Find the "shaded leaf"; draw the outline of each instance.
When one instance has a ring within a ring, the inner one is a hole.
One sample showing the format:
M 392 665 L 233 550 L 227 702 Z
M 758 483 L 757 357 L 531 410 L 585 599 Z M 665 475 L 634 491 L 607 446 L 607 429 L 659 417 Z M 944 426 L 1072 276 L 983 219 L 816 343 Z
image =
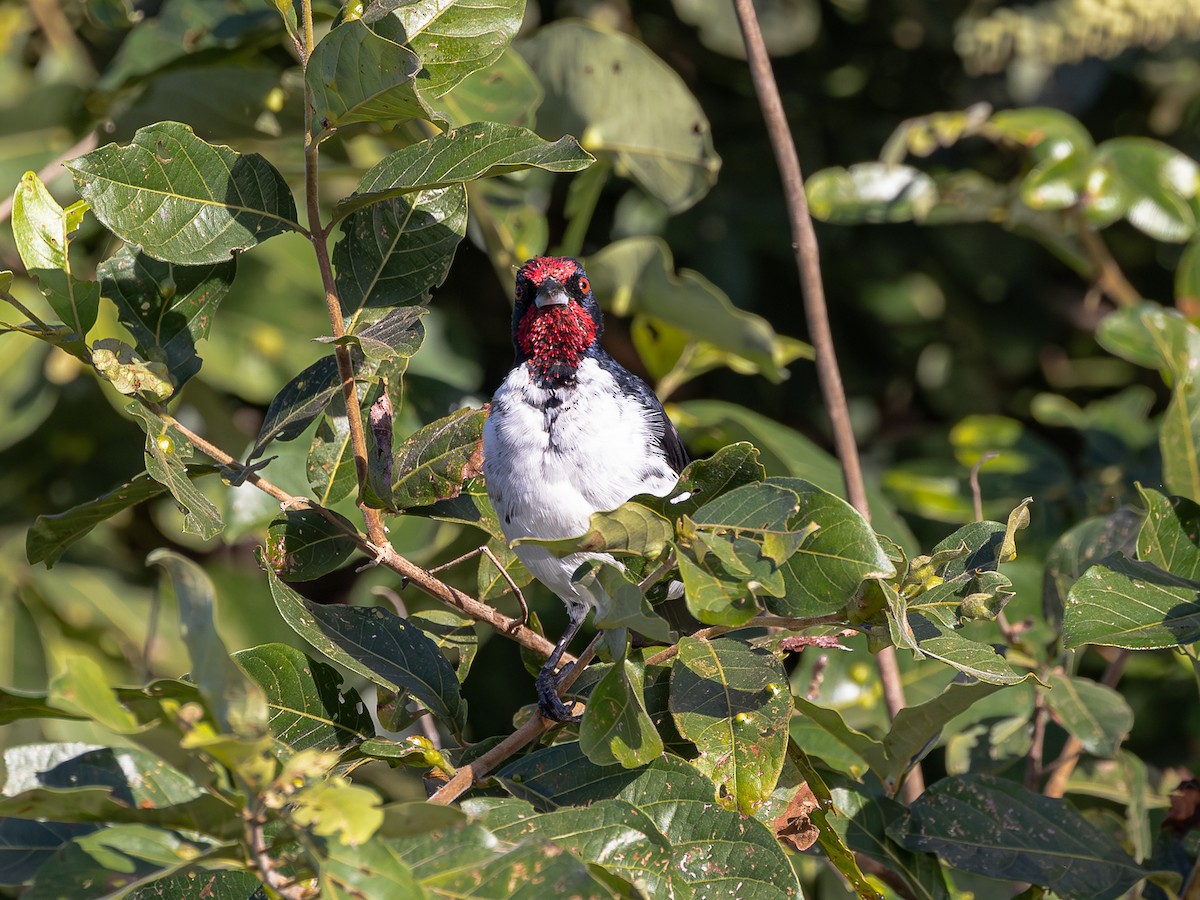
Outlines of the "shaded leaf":
M 197 897 L 206 900 L 252 900 L 262 888 L 261 882 L 253 873 L 234 869 L 187 871 L 164 878 L 157 879 L 129 895 L 132 900 L 192 900 Z
M 710 642 L 687 637 L 679 641 L 679 655 L 671 675 L 670 709 L 679 732 L 697 745 L 701 755 L 692 763 L 720 787 L 724 803 L 745 813 L 753 812 L 773 791 L 782 769 L 788 738 L 788 722 L 791 714 L 790 691 L 782 665 L 773 654 L 729 638 L 720 638 Z
M 1147 507 L 1146 517 L 1137 536 L 1137 558 L 1175 575 L 1194 580 L 1200 579 L 1200 505 L 1181 497 L 1168 497 L 1154 490 L 1139 486 L 1139 492 Z
M 96 825 L 40 821 L 9 816 L 0 820 L 0 885 L 14 885 L 31 881 L 41 867 L 54 855 L 55 851 L 75 837 L 96 830 Z
M 331 666 L 313 659 L 286 644 L 270 643 L 237 652 L 233 658 L 246 674 L 260 685 L 265 693 L 270 717 L 268 724 L 273 737 L 293 751 L 312 750 L 339 750 L 352 747 L 375 734 L 370 715 L 356 690 L 343 687 L 343 676 Z
M 352 847 L 337 841 L 328 842 L 323 848 L 318 874 L 321 896 L 334 900 L 349 900 L 365 897 L 400 897 L 423 900 L 427 895 L 416 881 L 410 868 L 401 861 L 389 843 L 377 837 L 359 846 Z
M 358 19 L 342 23 L 320 40 L 310 56 L 304 77 L 313 98 L 313 133 L 354 123 L 381 122 L 391 124 L 411 118 L 428 118 L 429 114 L 417 95 L 414 82 L 422 63 L 413 51 L 372 31 L 364 20 Z
M 892 832 L 902 845 L 911 850 L 933 852 L 954 867 L 996 878 L 1045 886 L 1061 896 L 1093 897 L 1099 900 L 1118 897 L 1146 875 L 1109 835 L 1094 826 L 1065 801 L 1031 793 L 1013 782 L 981 774 L 935 781 L 911 806 L 909 817 Z M 1064 857 L 1070 857 L 1070 865 L 1064 865 Z
M 396 452 L 394 462 L 395 479 L 392 499 L 395 508 L 400 510 L 429 505 L 438 501 L 456 497 L 461 491 L 465 481 L 480 473 L 482 464 L 482 430 L 486 412 L 478 409 L 461 409 L 422 428 L 406 440 Z
M 199 139 L 187 125 L 167 121 L 139 129 L 129 146 L 110 144 L 67 163 L 78 189 L 100 221 L 121 239 L 159 260 L 199 266 L 225 262 L 232 252 L 248 249 L 272 236 L 288 230 L 303 231 L 296 221 L 296 208 L 290 191 L 279 172 L 258 154 L 241 155 L 227 146 L 211 145 Z
M 1159 443 L 1162 456 L 1163 483 L 1170 493 L 1200 501 L 1200 375 L 1190 370 L 1175 385 L 1160 428 Z
M 317 502 L 328 507 L 349 496 L 357 490 L 358 482 L 349 424 L 340 393 L 335 391 L 330 403 L 330 409 L 321 418 L 306 458 L 306 469 L 309 485 Z M 364 432 L 367 427 L 364 421 Z
M 341 567 L 357 549 L 354 526 L 347 520 L 331 512 L 322 513 L 313 509 L 287 510 L 269 525 L 265 556 L 276 575 L 288 581 L 304 581 L 318 578 Z M 329 515 L 336 516 L 342 524 L 335 524 L 328 519 Z
M 163 568 L 165 579 L 170 583 L 179 608 L 181 633 L 191 658 L 191 676 L 216 715 L 223 731 L 249 738 L 257 738 L 266 732 L 268 717 L 266 697 L 260 686 L 248 679 L 246 675 L 231 659 L 215 627 L 214 616 L 215 597 L 211 580 L 197 564 L 171 551 L 160 549 L 149 554 L 146 563 Z
M 66 548 L 89 533 L 95 526 L 113 517 L 122 511 L 166 492 L 165 486 L 144 472 L 97 499 L 76 506 L 59 514 L 37 516 L 26 536 L 26 555 L 30 563 L 44 562 L 49 569 L 57 562 Z M 216 467 L 199 465 L 186 467 L 187 476 L 191 479 L 218 472 Z
M 461 185 L 423 191 L 381 202 L 347 216 L 341 223 L 342 238 L 334 245 L 333 258 L 338 292 L 344 313 L 349 319 L 363 309 L 420 304 L 429 299 L 431 289 L 441 284 L 447 275 L 456 247 L 466 233 L 467 217 L 466 189 Z
M 672 212 L 682 212 L 703 197 L 715 181 L 721 161 L 713 149 L 710 124 L 696 100 L 675 71 L 634 38 L 580 21 L 559 21 L 543 27 L 516 47 L 541 80 L 546 96 L 537 116 L 541 133 L 580 135 L 584 149 L 611 159 L 617 172 L 625 172 L 644 190 L 658 199 Z
M 341 383 L 337 359 L 333 356 L 327 356 L 318 360 L 293 378 L 272 399 L 248 460 L 255 460 L 273 440 L 292 440 L 301 434 L 329 405 L 334 395 L 340 391 Z
M 601 560 L 589 560 L 574 573 L 572 581 L 594 596 L 598 596 L 597 608 L 594 624 L 600 629 L 628 628 L 653 640 L 667 642 L 671 641 L 671 632 L 668 623 L 654 612 L 638 584 L 631 580 L 627 572 L 612 563 Z
M 1018 674 L 991 645 L 970 640 L 956 631 L 942 626 L 919 615 L 910 613 L 908 620 L 917 642 L 920 654 L 941 661 L 966 674 L 981 681 L 999 685 L 1015 684 L 1031 676 Z
M 501 564 L 508 577 L 504 577 L 487 555 L 480 554 L 477 578 L 477 597 L 486 603 L 512 592 L 509 579 L 519 587 L 523 587 L 533 581 L 533 576 L 523 565 L 505 540 L 493 538 L 487 544 L 493 555 Z
M 688 335 L 707 342 L 730 353 L 749 366 L 748 371 L 761 373 L 770 380 L 778 382 L 787 377 L 786 366 L 796 358 L 811 357 L 811 348 L 793 339 L 780 336 L 764 318 L 737 308 L 724 293 L 701 274 L 687 269 L 676 271 L 668 245 L 659 237 L 631 237 L 612 243 L 587 258 L 587 270 L 597 297 L 607 298 L 608 307 L 620 315 L 642 315 L 682 330 Z
M 545 141 L 535 133 L 523 127 L 492 122 L 476 122 L 410 145 L 384 158 L 363 176 L 354 194 L 336 205 L 335 220 L 367 205 L 415 191 L 444 187 L 529 168 L 536 168 L 554 172 L 575 172 L 587 167 L 595 159 L 580 147 L 574 137 L 566 135 L 553 142 Z
M 418 307 L 404 307 L 391 310 L 380 319 L 355 332 L 351 337 L 369 361 L 381 361 L 389 359 L 409 359 L 420 349 L 425 337 L 425 329 L 421 320 L 429 310 Z
M 1200 583 L 1164 571 L 1149 563 L 1128 559 L 1118 553 L 1087 570 L 1070 590 L 1064 615 L 1063 632 L 1064 645 L 1069 649 L 1091 644 L 1139 649 L 1148 649 L 1190 644 L 1200 639 Z
M 759 461 L 759 451 L 749 442 L 739 442 L 721 448 L 708 458 L 693 461 L 684 469 L 674 490 L 665 497 L 643 494 L 633 499 L 669 518 L 693 514 L 710 500 L 736 488 L 764 480 L 765 470 Z
M 99 664 L 89 657 L 74 655 L 65 658 L 63 671 L 59 672 L 50 682 L 48 691 L 47 704 L 67 713 L 92 720 L 104 728 L 119 733 L 130 733 L 138 727 L 137 720 L 118 700 L 110 687 Z
M 454 86 L 449 92 L 429 102 L 430 107 L 456 127 L 484 121 L 526 125 L 532 124 L 533 112 L 542 99 L 542 88 L 529 66 L 516 52 L 509 47 L 491 67 L 473 73 Z
M 463 682 L 469 673 L 479 647 L 479 637 L 474 621 L 447 609 L 429 609 L 411 613 L 408 617 L 408 622 L 416 626 L 439 647 L 455 670 L 459 681 Z
M 454 671 L 436 644 L 418 628 L 382 608 L 323 606 L 303 598 L 268 571 L 270 587 L 277 606 L 285 621 L 302 637 L 326 657 L 376 683 L 396 692 L 407 690 L 426 708 L 459 734 L 465 726 L 466 709 Z
M 894 778 L 918 762 L 932 747 L 949 721 L 972 706 L 976 701 L 992 694 L 1001 689 L 1001 685 L 980 681 L 971 683 L 950 683 L 944 691 L 932 699 L 920 704 L 903 708 L 895 716 L 891 728 L 884 738 L 883 747 L 891 766 L 888 776 Z
M 204 266 L 185 266 L 162 262 L 125 245 L 114 255 L 96 266 L 101 293 L 115 304 L 120 322 L 133 334 L 137 351 L 147 358 L 163 360 L 176 386 L 181 386 L 201 369 L 201 361 L 196 351 L 196 342 L 207 337 L 218 306 L 232 284 L 236 271 L 235 259 Z
M 631 499 L 613 511 L 592 513 L 587 530 L 579 536 L 557 539 L 518 538 L 513 545 L 530 544 L 545 547 L 556 556 L 566 556 L 572 553 L 606 551 L 618 555 L 625 554 L 658 558 L 676 534 L 673 524 L 654 511 Z
M 1051 674 L 1049 678 L 1050 689 L 1045 695 L 1046 703 L 1057 722 L 1071 734 L 1080 740 L 1085 751 L 1095 756 L 1114 757 L 1121 743 L 1129 734 L 1134 723 L 1134 713 L 1121 695 L 1113 689 L 1085 678 Z
M 891 769 L 883 743 L 847 725 L 840 713 L 836 710 L 820 706 L 800 696 L 794 696 L 793 702 L 797 710 L 804 716 L 818 725 L 867 763 L 869 767 L 881 777 Z
M 580 727 L 580 747 L 591 761 L 599 765 L 619 764 L 626 768 L 636 768 L 659 756 L 663 750 L 663 743 L 646 710 L 643 697 L 644 667 L 634 661 L 623 658 L 610 667 L 589 695 L 587 708 Z

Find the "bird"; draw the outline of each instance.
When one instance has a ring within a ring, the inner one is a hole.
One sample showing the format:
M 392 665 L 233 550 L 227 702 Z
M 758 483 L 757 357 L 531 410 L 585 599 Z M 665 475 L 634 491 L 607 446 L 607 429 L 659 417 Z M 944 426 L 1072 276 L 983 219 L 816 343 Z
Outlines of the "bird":
M 538 706 L 543 716 L 558 722 L 576 720 L 558 696 L 558 685 L 570 667 L 558 668 L 561 657 L 592 609 L 605 609 L 609 600 L 595 580 L 588 586 L 572 583 L 572 575 L 587 559 L 613 559 L 605 553 L 579 552 L 556 558 L 546 547 L 515 542 L 523 538 L 564 539 L 586 532 L 592 513 L 614 509 L 638 493 L 668 496 L 689 459 L 679 435 L 650 386 L 616 362 L 602 345 L 604 318 L 581 262 L 571 257 L 536 257 L 525 262 L 516 273 L 512 322 L 515 363 L 492 398 L 483 430 L 483 471 L 487 494 L 498 516 L 503 536 L 530 573 L 564 602 L 569 624 L 536 679 Z

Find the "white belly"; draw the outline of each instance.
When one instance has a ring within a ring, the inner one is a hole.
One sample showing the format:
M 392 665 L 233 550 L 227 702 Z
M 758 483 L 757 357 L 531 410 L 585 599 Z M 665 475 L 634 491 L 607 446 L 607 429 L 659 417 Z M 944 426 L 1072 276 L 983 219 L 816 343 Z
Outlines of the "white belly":
M 484 473 L 489 494 L 508 542 L 524 537 L 563 538 L 584 533 L 592 513 L 614 508 L 638 493 L 667 494 L 676 483 L 676 475 L 658 450 L 652 422 L 641 405 L 622 397 L 610 375 L 589 358 L 580 365 L 575 387 L 547 390 L 532 383 L 525 365 L 513 370 L 495 395 L 484 430 Z M 560 559 L 537 547 L 518 545 L 513 549 L 532 574 L 569 604 L 596 605 L 597 598 L 581 596 L 569 578 L 576 568 L 588 558 L 608 557 L 602 554 L 576 554 Z

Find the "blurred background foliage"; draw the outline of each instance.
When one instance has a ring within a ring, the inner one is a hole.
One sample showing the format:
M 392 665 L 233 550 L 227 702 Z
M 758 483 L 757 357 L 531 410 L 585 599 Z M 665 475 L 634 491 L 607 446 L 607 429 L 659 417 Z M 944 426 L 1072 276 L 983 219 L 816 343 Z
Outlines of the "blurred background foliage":
M 769 472 L 798 474 L 837 488 L 815 377 L 800 342 L 768 335 L 766 355 L 737 356 L 703 341 L 684 356 L 678 325 L 654 310 L 694 310 L 720 293 L 785 336 L 806 338 L 780 188 L 728 5 L 722 0 L 550 0 L 529 4 L 523 36 L 495 69 L 495 97 L 549 138 L 577 126 L 538 48 L 552 22 L 583 18 L 643 42 L 682 79 L 712 130 L 692 179 L 659 190 L 617 146 L 630 114 L 617 98 L 600 112 L 610 130 L 576 133 L 603 161 L 575 180 L 538 173 L 473 185 L 471 228 L 424 322 L 429 338 L 410 366 L 399 436 L 460 406 L 483 403 L 510 367 L 510 264 L 548 249 L 580 252 L 610 308 L 607 345 L 619 360 L 657 383 L 694 456 L 744 437 L 759 445 Z M 973 515 L 967 475 L 983 451 L 1006 451 L 981 477 L 985 513 L 1001 520 L 1022 497 L 1035 496 L 1032 525 L 1009 572 L 1019 590 L 1007 617 L 1040 616 L 1044 560 L 1058 534 L 1083 518 L 1136 500 L 1133 484 L 1159 471 L 1151 421 L 1168 397 L 1156 376 L 1101 351 L 1092 335 L 1108 304 L 1046 247 L 985 220 L 941 227 L 820 224 L 827 294 L 857 432 L 876 495 L 875 526 L 904 545 L 928 547 Z M 1069 112 L 1099 141 L 1123 135 L 1150 135 L 1199 158 L 1198 2 L 1055 1 L 1028 7 L 922 0 L 766 0 L 758 4 L 805 171 L 875 159 L 902 122 L 940 110 L 1039 104 Z M 140 430 L 119 411 L 126 401 L 63 353 L 17 335 L 0 336 L 0 612 L 0 683 L 39 689 L 71 653 L 95 658 L 112 684 L 183 673 L 173 610 L 157 606 L 145 555 L 167 545 L 203 559 L 220 597 L 220 627 L 231 650 L 287 636 L 252 554 L 277 506 L 248 487 L 233 492 L 222 537 L 207 543 L 182 535 L 179 512 L 168 498 L 135 508 L 94 531 L 50 571 L 25 563 L 24 534 L 34 518 L 96 497 L 142 469 Z M 302 173 L 300 72 L 273 7 L 255 0 L 31 0 L 0 7 L 0 195 L 10 195 L 24 172 L 91 148 L 78 143 L 98 127 L 102 142 L 127 142 L 137 128 L 170 117 L 188 122 L 203 139 L 263 153 L 296 185 Z M 200 351 L 205 367 L 183 390 L 178 417 L 231 453 L 248 452 L 272 395 L 324 350 L 311 340 L 328 329 L 314 260 L 303 238 L 287 234 L 238 259 L 239 275 Z M 1169 653 L 1136 654 L 1121 688 L 1138 715 L 1130 749 L 1158 767 L 1179 766 L 1200 756 L 1200 718 L 1177 715 L 1195 699 L 1187 660 Z M 513 675 L 466 683 L 476 737 L 505 730 L 532 688 L 512 645 L 485 633 L 478 666 Z M 1119 222 L 1103 232 L 1114 257 L 1144 296 L 1170 302 L 1181 250 Z M 363 170 L 414 136 L 402 126 L 393 134 L 365 126 L 324 147 L 322 181 L 331 202 L 351 192 Z M 878 726 L 885 714 L 873 668 L 858 655 L 836 654 L 824 674 L 820 697 L 858 727 Z M 395 549 L 422 564 L 437 564 L 477 545 L 478 532 L 456 525 L 403 517 L 392 526 Z M 1020 172 L 1021 158 L 973 137 L 936 150 L 921 165 L 926 171 L 975 169 L 1002 183 Z M 302 587 L 320 602 L 378 603 L 396 579 L 350 567 Z M 980 715 L 975 748 L 960 740 L 945 764 L 962 771 L 972 753 L 1013 760 L 1026 751 L 1001 733 L 1004 719 Z M 266 474 L 285 489 L 306 493 L 307 438 L 275 446 Z M 89 216 L 72 244 L 74 266 L 86 277 L 117 248 Z M 81 724 L 29 721 L 0 729 L 0 744 L 89 737 Z M 910 702 L 933 696 L 953 674 L 943 666 L 905 662 Z M 636 264 L 666 297 L 624 294 L 624 278 Z M 560 628 L 561 605 L 540 594 L 534 604 L 551 635 Z M 46 181 L 63 205 L 76 199 L 64 169 L 52 169 Z M 22 270 L 8 228 L 0 229 L 0 267 Z M 19 278 L 12 292 L 35 309 L 42 300 L 31 283 Z M 470 591 L 476 581 L 470 564 L 445 576 Z M 122 333 L 107 303 L 97 333 Z M 228 503 L 216 478 L 198 482 L 215 502 Z M 578 54 L 588 55 L 587 30 L 568 21 L 554 28 L 579 29 Z M 591 203 L 585 234 L 571 221 Z M 808 660 L 793 675 L 799 685 L 811 676 Z M 317 5 L 326 22 L 339 7 Z

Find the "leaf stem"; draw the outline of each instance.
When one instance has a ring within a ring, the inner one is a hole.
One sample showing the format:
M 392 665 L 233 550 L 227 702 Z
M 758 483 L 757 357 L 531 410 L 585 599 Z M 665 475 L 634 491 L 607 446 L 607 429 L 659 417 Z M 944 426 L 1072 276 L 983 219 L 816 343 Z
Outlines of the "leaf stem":
M 1092 267 L 1092 277 L 1095 285 L 1120 306 L 1125 307 L 1135 305 L 1142 300 L 1141 294 L 1126 277 L 1102 238 L 1079 210 L 1073 210 L 1070 214 L 1087 257 Z
M 306 79 L 305 84 L 305 190 L 308 220 L 308 234 L 318 263 L 333 339 L 346 336 L 346 329 L 328 248 L 329 228 L 321 223 L 320 210 L 318 157 L 320 143 L 313 135 L 313 99 Z M 352 357 L 349 346 L 335 343 L 334 349 L 346 409 L 360 497 L 368 476 L 368 457 L 367 444 L 361 418 Z M 368 506 L 360 500 L 359 504 L 371 541 L 379 546 L 388 542 L 381 512 Z M 302 60 L 305 68 L 311 55 L 314 31 L 311 0 L 301 0 L 306 52 Z
M 835 449 L 842 467 L 847 499 L 869 521 L 870 511 L 858 453 L 832 336 L 820 270 L 819 249 L 805 194 L 802 171 L 752 0 L 733 0 L 747 52 L 748 64 L 784 187 L 810 339 L 814 347 L 816 368 L 826 410 L 830 419 Z M 892 718 L 907 704 L 894 648 L 886 647 L 875 656 L 886 704 Z M 924 790 L 923 776 L 919 765 L 913 768 L 904 782 L 904 798 L 910 802 Z
M 775 627 L 794 631 L 813 626 L 839 624 L 844 623 L 844 617 L 838 614 L 800 618 L 760 615 L 740 625 L 716 625 L 696 631 L 690 637 L 705 640 L 742 628 L 766 627 Z M 679 655 L 678 643 L 660 651 L 644 660 L 647 666 L 661 664 Z
M 30 321 L 44 332 L 51 333 L 54 331 L 49 326 L 9 292 L 5 291 L 0 293 L 0 298 L 11 305 L 18 311 L 30 319 Z

